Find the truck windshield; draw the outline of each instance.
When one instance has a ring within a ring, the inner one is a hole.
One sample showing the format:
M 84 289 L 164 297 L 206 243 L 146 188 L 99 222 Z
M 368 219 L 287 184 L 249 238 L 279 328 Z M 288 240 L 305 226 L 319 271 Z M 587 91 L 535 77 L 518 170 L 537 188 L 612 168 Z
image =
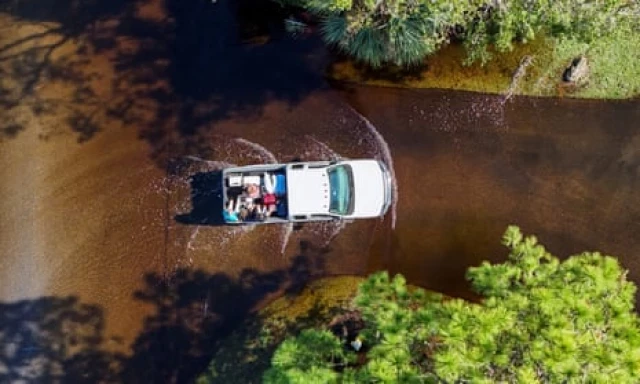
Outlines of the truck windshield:
M 329 212 L 340 215 L 347 215 L 353 212 L 352 180 L 352 176 L 350 167 L 346 165 L 339 165 L 329 169 L 328 171 L 330 188 L 330 197 Z

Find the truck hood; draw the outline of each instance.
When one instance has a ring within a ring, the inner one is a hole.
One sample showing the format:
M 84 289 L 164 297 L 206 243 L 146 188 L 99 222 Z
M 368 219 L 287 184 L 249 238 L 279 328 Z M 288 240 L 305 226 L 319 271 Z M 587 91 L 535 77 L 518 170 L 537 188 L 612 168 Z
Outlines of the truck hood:
M 358 218 L 379 217 L 385 205 L 385 195 L 386 191 L 385 178 L 383 171 L 379 163 L 374 160 L 355 160 L 345 162 L 350 165 L 352 169 L 354 189 L 353 198 L 354 196 L 354 209 L 350 217 Z

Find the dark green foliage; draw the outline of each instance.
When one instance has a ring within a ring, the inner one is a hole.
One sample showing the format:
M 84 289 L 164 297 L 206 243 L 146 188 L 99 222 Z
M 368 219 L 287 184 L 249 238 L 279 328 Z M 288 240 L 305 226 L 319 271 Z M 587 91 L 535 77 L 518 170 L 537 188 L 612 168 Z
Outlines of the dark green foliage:
M 353 353 L 334 335 L 326 331 L 301 335 L 282 344 L 274 356 L 273 367 L 265 378 L 266 383 L 292 383 L 301 378 L 319 383 L 362 382 L 392 382 L 557 383 L 637 383 L 640 379 L 640 323 L 632 307 L 636 289 L 614 258 L 596 253 L 585 253 L 571 257 L 562 262 L 548 253 L 534 236 L 524 238 L 517 227 L 509 227 L 502 241 L 510 250 L 508 260 L 501 264 L 484 263 L 478 267 L 470 268 L 467 275 L 475 291 L 486 298 L 480 305 L 457 299 L 444 300 L 441 296 L 408 287 L 400 275 L 391 279 L 385 272 L 372 275 L 360 288 L 355 302 L 367 327 L 360 334 L 366 349 L 366 363 L 342 369 Z
M 315 330 L 303 330 L 298 337 L 286 339 L 276 351 L 272 359 L 272 368 L 265 373 L 264 380 L 269 383 L 298 383 L 302 384 L 311 383 L 323 383 L 334 382 L 339 375 L 333 368 L 347 365 L 347 356 L 339 340 L 329 331 Z
M 356 59 L 374 67 L 378 67 L 384 64 L 394 64 L 402 66 L 410 66 L 418 64 L 427 56 L 441 47 L 448 39 L 447 34 L 450 27 L 470 18 L 469 5 L 478 1 L 472 0 L 467 3 L 442 0 L 387 0 L 383 1 L 373 0 L 328 0 L 280 0 L 281 3 L 298 6 L 309 10 L 322 18 L 322 35 L 327 43 L 338 48 Z
M 334 7 L 335 11 L 325 8 L 323 12 L 325 18 L 323 23 L 322 32 L 327 43 L 336 46 L 356 59 L 374 67 L 389 63 L 402 66 L 410 66 L 418 64 L 427 56 L 437 50 L 447 39 L 447 30 L 455 21 L 463 18 L 463 7 L 447 6 L 447 2 L 441 0 L 435 1 L 368 1 L 364 0 Z
M 448 44 L 450 31 L 454 28 L 463 30 L 464 44 L 468 52 L 467 64 L 477 61 L 485 64 L 491 57 L 491 51 L 503 52 L 512 50 L 514 42 L 525 43 L 539 36 L 574 39 L 589 42 L 626 25 L 639 25 L 640 3 L 626 0 L 589 1 L 569 0 L 495 0 L 489 1 L 471 0 L 277 0 L 282 3 L 302 7 L 323 18 L 322 33 L 327 43 L 337 47 L 357 60 L 374 67 L 389 64 L 408 66 L 420 64 L 423 59 Z
M 464 43 L 469 53 L 468 62 L 478 60 L 484 63 L 491 57 L 488 48 L 493 47 L 498 53 L 512 50 L 514 42 L 525 43 L 539 36 L 574 39 L 578 41 L 590 42 L 600 37 L 611 33 L 620 28 L 626 28 L 630 25 L 639 25 L 639 15 L 640 3 L 623 0 L 590 1 L 568 0 L 517 0 L 511 1 L 497 0 L 467 27 L 468 32 Z

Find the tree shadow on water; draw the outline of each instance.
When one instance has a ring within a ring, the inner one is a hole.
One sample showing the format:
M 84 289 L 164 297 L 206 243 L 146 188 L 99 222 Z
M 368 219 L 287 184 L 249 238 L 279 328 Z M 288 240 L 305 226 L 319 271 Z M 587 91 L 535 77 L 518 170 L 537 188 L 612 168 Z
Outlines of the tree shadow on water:
M 150 274 L 145 277 L 146 288 L 135 293 L 135 297 L 142 302 L 153 304 L 157 309 L 156 315 L 147 319 L 144 325 L 144 331 L 138 338 L 133 346 L 134 356 L 125 362 L 122 378 L 126 382 L 159 383 L 190 383 L 205 370 L 221 341 L 231 333 L 250 313 L 275 294 L 289 292 L 289 287 L 299 287 L 324 274 L 324 254 L 302 247 L 288 268 L 269 272 L 262 272 L 249 268 L 243 270 L 236 279 L 222 273 L 210 274 L 203 271 L 184 269 L 178 270 L 169 280 L 158 274 Z
M 146 320 L 143 333 L 134 344 L 134 356 L 126 362 L 123 372 L 123 378 L 128 382 L 161 383 L 188 383 L 207 366 L 219 340 L 229 333 L 238 322 L 245 317 L 254 306 L 268 294 L 278 291 L 287 277 L 285 272 L 260 273 L 254 270 L 246 269 L 237 280 L 222 274 L 210 275 L 202 271 L 180 270 L 167 282 L 161 275 L 146 275 L 146 289 L 136 292 L 136 298 L 143 302 L 153 304 L 157 309 L 157 315 Z
M 3 80 L 0 84 L 0 106 L 7 112 L 14 112 L 15 116 L 7 113 L 0 126 L 0 139 L 16 137 L 15 132 L 24 130 L 24 106 L 34 115 L 40 117 L 51 115 L 64 115 L 75 116 L 66 120 L 71 130 L 79 134 L 79 141 L 87 140 L 101 128 L 90 124 L 77 116 L 92 116 L 91 110 L 99 109 L 102 105 L 90 83 L 100 74 L 91 70 L 87 52 L 87 46 L 98 47 L 99 36 L 94 33 L 100 23 L 110 18 L 131 16 L 134 10 L 133 3 L 125 0 L 102 1 L 94 0 L 79 2 L 68 0 L 47 0 L 43 1 L 23 0 L 6 1 L 0 1 L 0 14 L 6 21 L 7 14 L 13 18 L 14 22 L 5 21 L 3 28 L 5 33 L 0 40 L 0 76 Z M 63 91 L 54 96 L 42 94 L 39 89 L 41 85 L 60 81 L 72 96 Z M 75 52 L 65 49 L 71 44 L 75 44 Z M 43 132 L 40 138 L 47 138 L 51 132 Z M 22 127 L 18 131 L 10 127 Z
M 96 306 L 81 303 L 77 297 L 43 297 L 38 299 L 18 301 L 11 303 L 0 303 L 0 382 L 72 382 L 77 383 L 118 382 L 119 372 L 118 368 L 125 356 L 108 352 L 102 348 L 105 342 L 103 337 L 104 317 L 103 310 Z
M 176 221 L 185 224 L 212 225 L 224 225 L 221 209 L 223 205 L 222 192 L 222 171 L 213 171 L 211 172 L 199 172 L 190 177 L 191 195 L 192 209 L 190 213 L 176 215 Z
M 263 272 L 248 268 L 243 270 L 237 278 L 221 273 L 211 274 L 201 270 L 181 269 L 169 278 L 155 272 L 144 277 L 144 288 L 134 293 L 134 298 L 139 302 L 153 305 L 156 311 L 144 321 L 143 330 L 132 345 L 133 355 L 127 356 L 109 351 L 109 344 L 120 341 L 104 339 L 104 311 L 99 307 L 82 303 L 75 297 L 58 298 L 50 297 L 0 304 L 0 376 L 0 382 L 139 383 L 190 383 L 206 368 L 221 342 L 255 309 L 267 299 L 291 286 L 301 286 L 322 272 L 321 256 L 306 251 L 297 256 L 290 267 L 269 272 Z
M 289 270 L 289 274 L 293 277 L 284 292 L 288 296 L 295 296 L 301 292 L 308 282 L 322 275 L 326 268 L 326 256 L 330 251 L 328 248 L 315 246 L 312 242 L 302 239 L 299 243 L 300 254 L 294 258 Z M 310 258 L 308 255 L 314 255 Z
M 290 13 L 271 1 L 221 0 L 201 0 L 73 1 L 68 0 L 40 2 L 32 0 L 16 0 L 0 4 L 0 10 L 33 27 L 34 33 L 4 43 L 0 48 L 0 75 L 12 81 L 0 84 L 0 102 L 7 110 L 27 105 L 36 116 L 67 116 L 66 125 L 83 141 L 89 140 L 115 120 L 136 126 L 141 137 L 154 146 L 154 155 L 165 160 L 167 147 L 192 146 L 197 137 L 185 144 L 185 138 L 197 135 L 199 129 L 229 117 L 259 116 L 264 105 L 271 100 L 281 100 L 293 105 L 310 92 L 323 86 L 322 65 L 318 63 L 320 40 L 315 38 L 298 41 L 284 35 L 283 20 Z M 72 91 L 54 95 L 41 93 L 38 85 L 45 85 L 55 79 L 59 87 Z M 242 44 L 252 34 L 268 42 Z M 107 59 L 110 64 L 95 64 L 96 58 Z M 20 124 L 19 118 L 4 124 Z M 15 128 L 0 131 L 17 132 Z M 105 80 L 110 84 L 105 92 Z

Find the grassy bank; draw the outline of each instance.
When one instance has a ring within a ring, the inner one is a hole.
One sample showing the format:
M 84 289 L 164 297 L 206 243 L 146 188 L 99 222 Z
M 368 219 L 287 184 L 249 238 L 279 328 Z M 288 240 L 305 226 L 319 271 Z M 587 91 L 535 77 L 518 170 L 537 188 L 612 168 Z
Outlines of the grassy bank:
M 333 318 L 349 309 L 353 298 L 357 292 L 358 285 L 364 278 L 349 276 L 322 279 L 311 283 L 300 294 L 282 296 L 264 309 L 256 316 L 247 320 L 239 329 L 224 340 L 214 356 L 208 370 L 197 380 L 197 384 L 212 383 L 241 384 L 260 383 L 263 372 L 268 368 L 274 351 L 286 336 L 296 334 L 302 329 L 322 326 L 328 324 Z
M 428 59 L 425 68 L 410 70 L 387 69 L 380 71 L 373 71 L 347 60 L 335 62 L 328 70 L 328 76 L 336 80 L 376 85 L 415 88 L 437 88 L 461 90 L 500 94 L 506 94 L 511 86 L 515 95 L 550 96 L 563 96 L 567 97 L 620 99 L 640 96 L 640 34 L 621 30 L 615 34 L 601 38 L 589 45 L 572 41 L 552 41 L 548 39 L 541 39 L 525 45 L 517 45 L 513 51 L 505 54 L 495 54 L 494 59 L 484 67 L 478 64 L 467 66 L 462 65 L 466 54 L 460 45 L 452 44 Z M 562 74 L 572 59 L 581 54 L 586 55 L 589 61 L 590 75 L 586 84 L 581 87 L 569 87 L 562 83 Z M 511 84 L 514 75 L 524 56 L 531 56 L 533 60 L 520 80 Z

